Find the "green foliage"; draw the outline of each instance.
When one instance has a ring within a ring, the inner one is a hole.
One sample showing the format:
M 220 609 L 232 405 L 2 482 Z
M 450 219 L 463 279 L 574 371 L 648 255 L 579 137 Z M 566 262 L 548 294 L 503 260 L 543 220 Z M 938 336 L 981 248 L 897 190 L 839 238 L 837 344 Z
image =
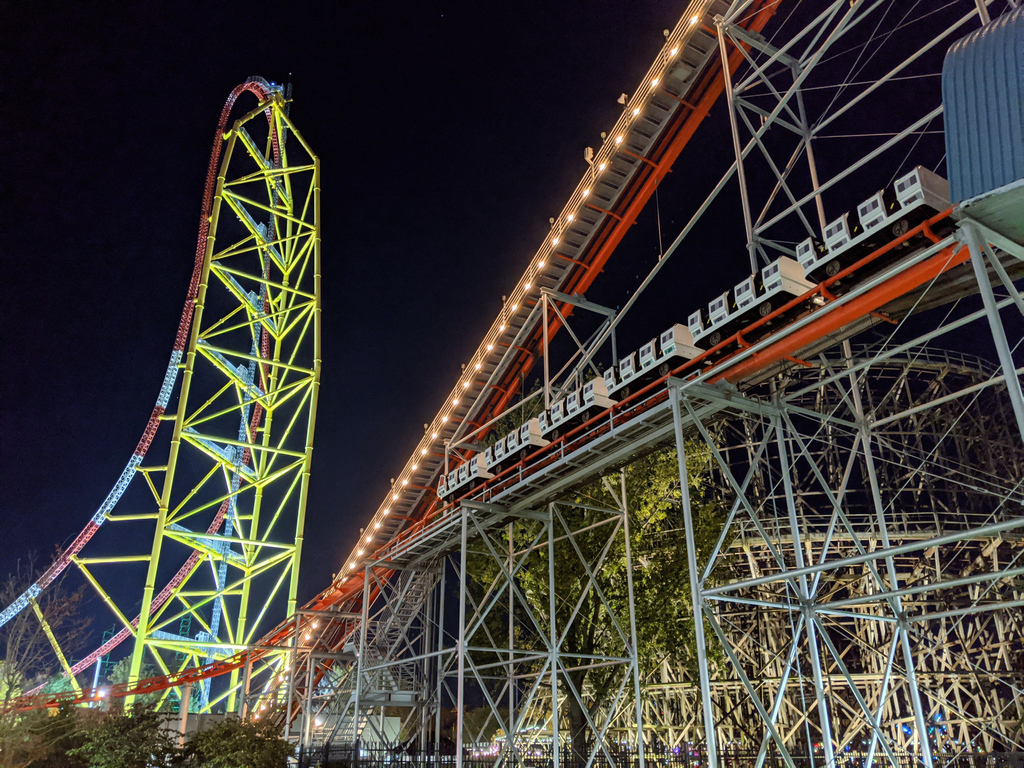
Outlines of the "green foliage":
M 229 718 L 193 736 L 185 751 L 189 760 L 187 764 L 203 768 L 282 768 L 292 751 L 291 746 L 281 738 L 277 728 L 272 724 Z
M 582 750 L 587 710 L 592 715 L 612 701 L 626 672 L 624 665 L 592 666 L 587 659 L 597 656 L 621 656 L 623 649 L 622 633 L 629 637 L 629 608 L 625 536 L 610 537 L 611 527 L 620 519 L 606 511 L 619 509 L 624 484 L 629 527 L 638 654 L 642 677 L 654 672 L 664 660 L 688 669 L 696 676 L 697 654 L 677 453 L 673 448 L 639 458 L 619 472 L 578 491 L 556 507 L 572 536 L 559 529 L 554 547 L 554 580 L 556 592 L 556 624 L 565 635 L 560 645 L 569 681 L 581 697 L 568 696 L 568 718 L 574 744 Z M 704 500 L 709 479 L 710 451 L 695 444 L 687 444 L 687 469 L 698 565 L 703 568 L 725 521 L 716 505 Z M 533 614 L 546 625 L 550 602 L 546 544 L 532 551 L 516 580 Z M 467 563 L 474 597 L 480 597 L 499 574 L 494 558 L 479 556 Z M 525 520 L 513 525 L 514 549 L 524 552 L 540 531 L 542 523 Z M 535 643 L 538 651 L 544 650 L 539 638 L 530 641 L 529 619 L 518 618 L 514 629 L 520 649 Z M 501 611 L 494 611 L 488 631 L 495 637 L 503 637 Z M 715 645 L 707 649 L 712 663 L 721 655 Z M 595 567 L 604 552 L 608 552 L 602 568 Z M 596 590 L 590 587 L 590 570 L 594 571 Z
M 85 732 L 82 745 L 68 751 L 69 756 L 81 759 L 92 768 L 149 768 L 153 766 L 166 766 L 177 753 L 174 742 L 175 733 L 164 725 L 162 716 L 151 708 L 136 707 L 130 714 L 115 712 L 109 714 L 95 727 Z
M 514 430 L 531 419 L 539 415 L 543 410 L 543 398 L 535 394 L 532 398 L 521 403 L 513 410 L 494 423 L 483 442 L 486 446 L 490 446 L 506 436 Z
M 115 664 L 108 676 L 108 682 L 115 685 L 129 682 L 131 661 L 131 657 L 127 656 Z M 158 692 L 149 694 L 140 694 L 135 697 L 135 705 L 143 707 L 156 706 L 163 694 Z M 151 666 L 143 664 L 140 670 L 139 679 L 145 679 L 155 676 L 156 672 Z

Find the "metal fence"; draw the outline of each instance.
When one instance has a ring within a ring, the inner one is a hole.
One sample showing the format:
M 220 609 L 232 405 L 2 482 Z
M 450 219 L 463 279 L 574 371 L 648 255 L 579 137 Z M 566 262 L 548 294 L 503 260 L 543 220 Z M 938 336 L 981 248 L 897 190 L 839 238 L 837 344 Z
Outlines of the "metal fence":
M 432 746 L 425 750 L 409 747 L 364 743 L 358 749 L 353 745 L 329 744 L 303 750 L 298 756 L 298 768 L 451 768 L 457 764 L 454 744 L 438 749 Z M 522 746 L 512 761 L 497 750 L 464 747 L 462 764 L 464 768 L 494 768 L 498 766 L 521 766 L 525 768 L 554 768 L 554 751 L 546 745 Z M 980 752 L 932 753 L 933 768 L 1024 768 L 1024 752 L 981 753 Z M 636 750 L 623 750 L 617 746 L 601 751 L 590 761 L 575 754 L 571 748 L 563 747 L 558 755 L 560 768 L 622 768 L 641 768 Z M 645 765 L 651 768 L 702 768 L 706 765 L 702 748 L 696 747 L 667 750 L 658 746 L 645 748 Z M 757 751 L 748 749 L 720 749 L 719 768 L 753 768 L 757 762 Z M 868 753 L 845 751 L 838 754 L 833 768 L 866 768 Z M 822 754 L 792 755 L 794 768 L 829 768 Z M 924 764 L 919 753 L 896 753 L 898 768 L 915 768 Z M 765 768 L 786 768 L 787 763 L 779 754 L 771 752 L 764 761 Z M 874 765 L 891 765 L 886 755 L 878 751 L 874 756 Z

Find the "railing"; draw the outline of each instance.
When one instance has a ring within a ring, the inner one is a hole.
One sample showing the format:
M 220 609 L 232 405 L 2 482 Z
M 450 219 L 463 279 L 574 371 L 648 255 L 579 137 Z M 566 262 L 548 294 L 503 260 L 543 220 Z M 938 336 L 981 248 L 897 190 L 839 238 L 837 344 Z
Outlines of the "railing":
M 432 745 L 427 749 L 364 743 L 358 749 L 352 744 L 334 744 L 305 749 L 298 756 L 298 768 L 430 768 L 434 766 L 454 766 L 457 762 L 454 744 L 450 742 L 439 749 Z M 549 745 L 523 746 L 512 762 L 501 755 L 500 748 L 463 747 L 462 764 L 465 768 L 494 768 L 496 764 L 502 766 L 524 766 L 528 768 L 553 768 L 555 755 Z M 933 752 L 932 759 L 935 768 L 1024 768 L 1024 752 L 985 753 L 961 751 L 952 753 Z M 669 749 L 659 745 L 645 747 L 645 765 L 655 768 L 704 768 L 707 764 L 703 750 L 699 745 Z M 635 749 L 625 750 L 616 745 L 599 752 L 589 764 L 592 768 L 640 768 L 639 755 Z M 718 763 L 721 768 L 752 768 L 757 762 L 758 750 L 744 748 L 719 748 Z M 841 751 L 836 755 L 835 768 L 866 768 L 868 764 L 867 752 Z M 811 754 L 790 754 L 795 768 L 829 768 L 820 749 Z M 559 768 L 586 768 L 589 759 L 575 754 L 570 746 L 563 746 L 558 753 Z M 899 768 L 912 768 L 923 765 L 922 756 L 916 752 L 894 752 Z M 786 768 L 788 762 L 775 750 L 770 750 L 764 761 L 765 768 Z M 887 755 L 876 751 L 873 765 L 891 765 Z

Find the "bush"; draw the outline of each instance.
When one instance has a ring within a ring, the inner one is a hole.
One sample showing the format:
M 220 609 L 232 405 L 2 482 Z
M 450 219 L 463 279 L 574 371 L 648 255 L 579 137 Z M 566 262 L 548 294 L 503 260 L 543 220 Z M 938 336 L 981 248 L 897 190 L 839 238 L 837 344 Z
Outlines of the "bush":
M 277 728 L 270 723 L 257 723 L 253 721 L 229 718 L 195 735 L 185 749 L 187 759 L 185 764 L 197 768 L 282 768 L 292 753 L 292 747 L 280 736 Z
M 163 716 L 151 708 L 137 707 L 129 714 L 118 712 L 110 713 L 95 727 L 84 732 L 84 744 L 68 751 L 69 755 L 83 760 L 93 768 L 144 768 L 167 765 L 178 754 L 174 742 L 174 732 L 163 724 Z

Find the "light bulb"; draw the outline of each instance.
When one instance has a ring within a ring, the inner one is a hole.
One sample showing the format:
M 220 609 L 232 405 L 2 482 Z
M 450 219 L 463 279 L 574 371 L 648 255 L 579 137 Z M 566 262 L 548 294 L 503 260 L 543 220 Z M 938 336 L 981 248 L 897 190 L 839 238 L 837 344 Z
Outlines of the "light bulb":
M 512 309 L 513 312 L 517 311 L 518 307 L 518 305 L 517 304 L 513 304 L 511 309 Z
M 311 639 L 311 637 L 310 633 L 307 632 L 304 636 L 304 639 L 307 640 L 307 641 Z
M 525 285 L 525 289 L 528 290 L 532 287 L 532 283 L 531 282 L 527 282 Z
M 362 556 L 364 552 L 361 548 L 357 552 L 357 556 Z
M 602 171 L 606 169 L 607 165 L 605 162 L 602 162 L 599 166 L 599 170 Z
M 389 513 L 390 512 L 389 508 L 385 508 L 383 511 L 383 516 L 387 516 Z
M 556 237 L 552 239 L 552 241 L 553 245 L 557 245 L 559 243 L 559 239 L 560 238 Z
M 640 111 L 639 107 L 633 109 L 633 116 L 637 116 L 638 115 Z
M 421 450 L 421 455 L 425 455 L 427 454 L 427 450 L 428 449 L 424 448 L 422 449 Z
M 678 51 L 678 47 L 673 47 L 670 52 L 670 55 L 674 56 L 675 55 L 676 55 Z
M 411 468 L 414 471 L 418 469 L 418 464 L 414 463 Z
M 369 543 L 372 541 L 372 535 L 368 535 L 366 538 L 366 542 Z
M 543 268 L 544 267 L 546 262 L 544 260 L 540 260 L 538 263 L 538 267 L 541 268 Z
M 475 370 L 480 370 L 481 368 L 481 363 L 477 362 L 475 365 Z
M 501 332 L 505 332 L 504 331 L 506 327 L 504 323 L 502 323 L 499 328 L 500 333 Z
M 699 19 L 699 16 L 695 15 L 691 17 L 690 21 L 691 25 L 698 23 Z
M 486 348 L 488 352 L 493 350 L 493 344 L 488 344 Z M 543 265 L 543 262 L 542 263 Z
M 651 83 L 652 87 L 657 86 L 659 82 L 659 80 L 658 78 L 654 78 Z
M 583 197 L 587 197 L 589 195 L 590 191 L 589 189 L 585 189 L 582 194 Z
M 622 143 L 623 138 L 620 134 L 620 136 L 616 137 L 615 142 L 617 145 Z M 602 165 L 602 169 L 603 171 L 603 167 Z
M 448 420 L 448 419 L 447 415 L 443 415 L 441 421 L 442 419 L 442 423 L 446 423 Z
M 382 523 L 378 522 L 376 523 L 375 524 L 375 530 L 380 529 Z
M 460 401 L 459 400 L 457 397 L 453 399 L 453 405 L 458 405 Z
M 399 498 L 397 493 L 393 493 L 392 496 L 393 500 L 398 500 L 398 498 Z
M 408 485 L 408 479 L 403 479 L 401 482 L 401 483 L 403 487 Z
M 314 621 L 312 625 L 312 627 L 314 630 L 318 628 L 318 625 L 319 627 L 318 621 Z
M 574 215 L 573 213 L 569 213 L 567 216 L 567 221 L 572 222 L 574 219 Z
M 438 436 L 437 432 L 433 432 L 432 435 L 432 439 L 436 439 Z

